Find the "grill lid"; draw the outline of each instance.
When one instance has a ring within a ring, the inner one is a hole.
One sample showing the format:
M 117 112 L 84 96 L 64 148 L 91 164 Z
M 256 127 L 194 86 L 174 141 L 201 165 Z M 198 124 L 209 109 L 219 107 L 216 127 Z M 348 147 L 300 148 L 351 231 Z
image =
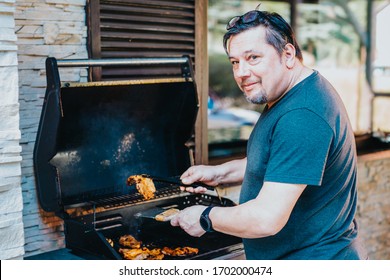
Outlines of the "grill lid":
M 147 173 L 159 176 L 173 176 L 183 173 L 191 164 L 189 150 L 186 144 L 191 138 L 199 106 L 192 71 L 183 71 L 183 77 L 163 79 L 69 84 L 61 85 L 57 64 L 67 64 L 63 62 L 57 63 L 56 58 L 48 58 L 46 62 L 47 86 L 34 152 L 34 167 L 39 201 L 42 208 L 47 211 L 61 212 L 65 206 L 74 205 L 108 197 L 117 196 L 135 192 L 135 188 L 125 186 L 128 175 Z M 166 59 L 170 63 L 176 63 L 183 69 L 191 69 L 190 59 Z M 151 63 L 141 59 L 137 59 L 137 63 Z M 79 64 L 68 64 L 72 66 Z

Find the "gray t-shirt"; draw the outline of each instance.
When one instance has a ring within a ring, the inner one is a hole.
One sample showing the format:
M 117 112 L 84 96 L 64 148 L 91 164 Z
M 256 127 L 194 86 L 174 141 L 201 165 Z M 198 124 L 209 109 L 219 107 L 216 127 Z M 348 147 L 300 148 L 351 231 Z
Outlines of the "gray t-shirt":
M 308 185 L 297 202 L 285 227 L 276 235 L 263 238 L 243 240 L 247 259 L 358 259 L 365 258 L 357 241 L 357 228 L 354 218 L 357 200 L 356 179 L 356 150 L 354 136 L 346 111 L 338 94 L 328 81 L 316 71 L 294 87 L 270 109 L 266 107 L 254 129 L 248 142 L 247 153 L 247 167 L 241 191 L 240 204 L 256 197 L 265 181 Z

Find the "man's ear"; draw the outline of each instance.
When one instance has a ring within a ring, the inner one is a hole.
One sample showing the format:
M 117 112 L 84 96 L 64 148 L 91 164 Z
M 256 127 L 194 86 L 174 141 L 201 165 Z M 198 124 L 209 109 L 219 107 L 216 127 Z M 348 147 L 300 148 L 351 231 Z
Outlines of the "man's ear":
M 288 69 L 292 69 L 293 68 L 295 64 L 296 58 L 295 53 L 296 55 L 296 50 L 294 46 L 291 44 L 289 43 L 285 45 L 284 52 L 284 56 L 286 65 Z

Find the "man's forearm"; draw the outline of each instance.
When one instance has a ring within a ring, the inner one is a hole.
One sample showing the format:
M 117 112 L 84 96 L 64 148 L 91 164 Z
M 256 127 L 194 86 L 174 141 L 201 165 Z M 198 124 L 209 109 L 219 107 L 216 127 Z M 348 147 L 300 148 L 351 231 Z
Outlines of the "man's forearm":
M 307 185 L 295 184 L 291 184 L 272 182 L 265 182 L 258 196 L 255 198 L 237 206 L 229 207 L 216 207 L 210 212 L 209 216 L 212 222 L 214 229 L 221 232 L 245 238 L 259 238 L 273 235 L 279 232 L 285 226 L 294 207 L 298 199 Z
M 223 185 L 224 184 L 241 183 L 244 177 L 246 166 L 247 158 L 242 159 L 229 161 L 218 166 L 221 170 L 220 174 L 218 177 L 218 183 Z

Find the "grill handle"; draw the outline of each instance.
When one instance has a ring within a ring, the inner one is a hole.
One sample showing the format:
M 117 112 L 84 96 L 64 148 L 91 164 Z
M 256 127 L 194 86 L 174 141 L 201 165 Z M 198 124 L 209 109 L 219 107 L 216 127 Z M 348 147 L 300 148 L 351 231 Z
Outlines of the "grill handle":
M 57 67 L 82 67 L 115 66 L 119 66 L 130 65 L 134 66 L 145 65 L 154 65 L 181 64 L 185 64 L 189 62 L 189 57 L 183 56 L 184 57 L 170 58 L 129 58 L 107 59 L 77 59 L 61 60 L 57 60 Z
M 192 62 L 190 56 L 186 55 L 180 57 L 166 57 L 144 58 L 121 58 L 99 59 L 77 59 L 57 60 L 57 67 L 92 67 L 115 66 L 130 66 L 153 65 L 181 65 L 182 76 L 187 79 L 194 77 Z

